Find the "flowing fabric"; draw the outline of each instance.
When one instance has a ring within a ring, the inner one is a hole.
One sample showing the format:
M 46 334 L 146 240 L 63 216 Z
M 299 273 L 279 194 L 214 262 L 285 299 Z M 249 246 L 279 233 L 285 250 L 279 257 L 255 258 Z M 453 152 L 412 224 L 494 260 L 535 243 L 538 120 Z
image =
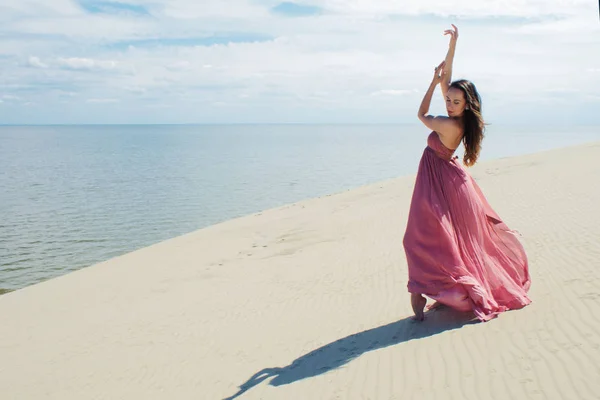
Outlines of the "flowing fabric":
M 420 162 L 411 203 L 407 226 L 403 241 L 408 265 L 408 291 L 425 295 L 441 303 L 462 311 L 473 311 L 479 320 L 486 321 L 507 310 L 522 308 L 531 302 L 527 294 L 531 283 L 526 253 L 515 231 L 510 230 L 491 207 L 477 184 L 453 154 L 454 150 L 445 147 L 436 132 L 432 132 L 427 139 L 427 144 Z

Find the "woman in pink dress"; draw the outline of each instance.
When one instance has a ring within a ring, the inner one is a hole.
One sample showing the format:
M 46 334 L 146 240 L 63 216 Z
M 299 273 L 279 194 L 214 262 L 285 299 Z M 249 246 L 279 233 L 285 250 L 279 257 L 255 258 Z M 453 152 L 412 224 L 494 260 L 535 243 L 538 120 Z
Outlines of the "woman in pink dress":
M 465 148 L 463 161 L 466 166 L 473 166 L 478 158 L 484 133 L 484 122 L 481 112 L 481 99 L 473 83 L 466 80 L 451 81 L 452 63 L 459 31 L 453 24 L 453 29 L 444 32 L 451 36 L 447 58 L 437 67 L 432 81 L 419 109 L 418 117 L 432 132 L 427 139 L 427 145 L 420 161 L 403 242 L 408 264 L 408 287 L 416 320 L 424 320 L 425 296 L 437 301 L 431 308 L 446 305 L 461 311 L 472 311 L 481 321 L 486 321 L 507 310 L 522 308 L 531 302 L 527 294 L 530 284 L 527 256 L 515 232 L 510 230 L 490 206 L 477 184 L 453 154 L 462 141 Z M 428 112 L 433 93 L 439 83 L 445 100 L 448 116 L 431 116 Z

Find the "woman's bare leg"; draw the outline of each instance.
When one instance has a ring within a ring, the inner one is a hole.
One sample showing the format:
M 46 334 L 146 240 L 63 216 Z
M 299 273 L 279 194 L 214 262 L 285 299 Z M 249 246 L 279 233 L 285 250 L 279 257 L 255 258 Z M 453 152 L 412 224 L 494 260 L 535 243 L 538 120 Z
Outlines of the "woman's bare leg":
M 411 293 L 411 303 L 415 316 L 412 318 L 417 321 L 423 321 L 424 319 L 424 309 L 427 302 L 427 301 L 421 294 Z

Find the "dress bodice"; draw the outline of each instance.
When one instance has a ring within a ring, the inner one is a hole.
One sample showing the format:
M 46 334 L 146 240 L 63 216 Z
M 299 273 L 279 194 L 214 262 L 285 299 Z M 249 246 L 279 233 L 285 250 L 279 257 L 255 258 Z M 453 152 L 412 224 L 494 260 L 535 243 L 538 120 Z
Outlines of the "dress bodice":
M 428 147 L 434 151 L 438 157 L 447 160 L 451 160 L 452 157 L 455 151 L 446 147 L 441 141 L 437 133 L 434 131 L 430 133 L 427 139 L 427 143 Z

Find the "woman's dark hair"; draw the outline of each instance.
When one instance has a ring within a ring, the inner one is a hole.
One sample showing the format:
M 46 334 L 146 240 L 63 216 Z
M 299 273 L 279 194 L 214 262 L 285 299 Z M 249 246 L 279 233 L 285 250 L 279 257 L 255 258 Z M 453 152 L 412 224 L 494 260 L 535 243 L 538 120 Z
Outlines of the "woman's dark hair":
M 481 148 L 481 143 L 484 137 L 485 124 L 481 112 L 481 99 L 474 84 L 467 80 L 461 79 L 451 83 L 450 88 L 455 88 L 462 91 L 466 101 L 466 105 L 463 116 L 464 128 L 463 143 L 465 147 L 463 162 L 466 166 L 473 166 L 478 159 Z

